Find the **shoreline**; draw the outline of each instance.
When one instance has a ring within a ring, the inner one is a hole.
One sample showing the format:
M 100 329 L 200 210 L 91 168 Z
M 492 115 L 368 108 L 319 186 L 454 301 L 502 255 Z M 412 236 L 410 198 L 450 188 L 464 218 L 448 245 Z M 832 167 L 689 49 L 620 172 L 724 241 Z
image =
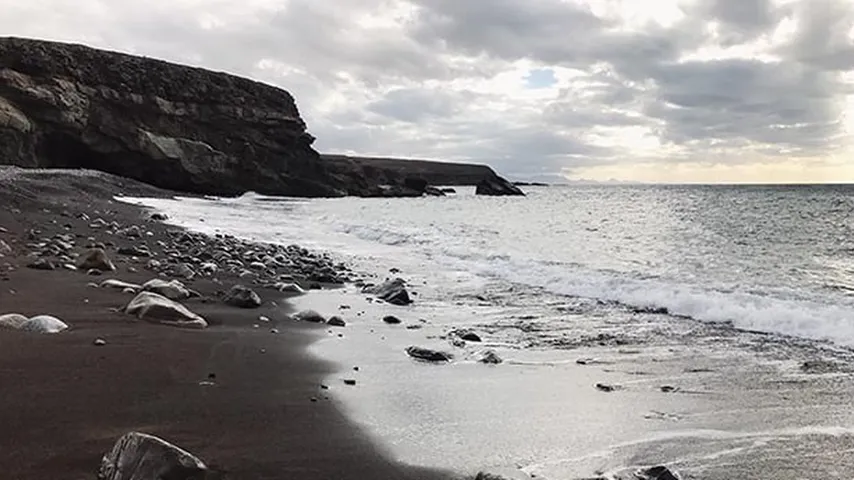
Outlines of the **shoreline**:
M 14 251 L 0 259 L 0 265 L 9 264 L 0 276 L 0 313 L 53 314 L 72 327 L 56 335 L 0 330 L 0 422 L 8 433 L 0 438 L 0 461 L 8 478 L 90 478 L 96 471 L 102 455 L 126 432 L 135 430 L 157 435 L 199 456 L 222 478 L 388 478 L 437 479 L 454 477 L 451 473 L 406 466 L 391 460 L 362 430 L 347 419 L 334 399 L 326 400 L 321 383 L 336 367 L 307 352 L 310 345 L 323 335 L 321 327 L 288 320 L 281 292 L 250 285 L 265 302 L 259 309 L 240 309 L 212 301 L 190 300 L 182 303 L 209 321 L 205 332 L 145 323 L 109 310 L 123 306 L 133 297 L 118 290 L 86 286 L 110 278 L 140 283 L 158 276 L 144 268 L 145 261 L 116 255 L 115 249 L 128 243 L 126 239 L 90 229 L 77 216 L 81 211 L 123 225 L 139 225 L 153 234 L 142 239 L 160 259 L 163 254 L 156 241 L 173 246 L 171 232 L 182 228 L 146 220 L 146 209 L 112 200 L 115 195 L 167 196 L 173 194 L 109 175 L 70 175 L 65 172 L 11 171 L 6 170 L 0 196 L 8 207 L 0 211 L 0 236 Z M 59 233 L 75 235 L 78 246 L 90 238 L 116 244 L 106 249 L 118 270 L 97 277 L 62 269 L 47 271 L 26 268 L 33 244 Z M 186 282 L 188 286 L 213 299 L 218 290 L 246 281 L 229 274 L 219 274 L 220 284 L 205 278 Z M 270 328 L 253 328 L 261 316 L 268 316 L 280 333 L 274 334 Z M 95 338 L 105 339 L 106 346 L 93 345 Z M 214 385 L 199 384 L 213 378 Z

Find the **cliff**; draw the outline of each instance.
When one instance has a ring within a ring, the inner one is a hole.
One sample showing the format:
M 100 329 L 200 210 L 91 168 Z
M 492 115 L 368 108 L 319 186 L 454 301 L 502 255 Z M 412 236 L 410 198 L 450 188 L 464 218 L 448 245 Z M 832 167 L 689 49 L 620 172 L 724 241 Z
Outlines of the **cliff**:
M 308 133 L 292 96 L 281 89 L 235 76 L 77 45 L 13 38 L 0 38 L 0 164 L 36 167 L 91 168 L 143 181 L 158 187 L 196 193 L 231 195 L 251 190 L 267 194 L 307 196 L 333 196 L 343 194 L 342 185 L 331 176 L 312 145 L 314 138 Z
M 407 177 L 422 178 L 432 185 L 475 185 L 483 180 L 498 177 L 489 165 L 443 162 L 439 161 L 374 157 L 362 157 L 332 154 L 321 154 L 322 158 L 333 175 L 355 177 L 357 182 L 359 177 L 369 178 L 380 184 L 394 184 L 402 182 Z

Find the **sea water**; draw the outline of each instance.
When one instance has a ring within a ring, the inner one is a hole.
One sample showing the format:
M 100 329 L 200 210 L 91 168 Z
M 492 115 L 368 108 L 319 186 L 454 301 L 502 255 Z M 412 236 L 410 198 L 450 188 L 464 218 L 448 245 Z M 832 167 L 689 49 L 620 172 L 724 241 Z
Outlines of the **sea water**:
M 419 330 L 388 330 L 373 318 L 351 318 L 346 347 L 334 339 L 318 343 L 315 352 L 347 366 L 362 362 L 361 387 L 338 396 L 354 419 L 396 455 L 409 463 L 463 469 L 477 464 L 511 466 L 558 476 L 652 461 L 614 457 L 626 445 L 675 443 L 658 453 L 657 461 L 681 461 L 713 478 L 718 472 L 708 465 L 758 449 L 757 442 L 785 444 L 792 432 L 824 432 L 847 427 L 849 419 L 801 412 L 812 397 L 778 403 L 780 394 L 799 396 L 786 388 L 752 399 L 749 390 L 792 369 L 818 351 L 844 362 L 854 341 L 854 240 L 850 216 L 854 208 L 854 186 L 611 186 L 530 187 L 527 197 L 481 197 L 465 186 L 450 196 L 407 199 L 290 199 L 248 194 L 238 198 L 144 200 L 149 205 L 167 212 L 176 223 L 198 230 L 330 251 L 376 282 L 395 275 L 405 278 L 418 296 L 405 321 L 419 324 Z M 482 347 L 460 349 L 453 368 L 425 369 L 406 361 L 401 349 L 412 342 L 448 349 L 446 332 L 461 326 L 476 328 L 511 366 L 486 370 L 476 362 Z M 674 378 L 705 392 L 718 387 L 740 391 L 735 399 L 710 396 L 651 398 L 647 393 L 658 387 L 639 372 L 661 379 L 680 371 L 697 350 L 718 374 L 713 378 Z M 631 385 L 601 407 L 587 389 L 604 377 Z M 602 354 L 605 347 L 620 368 L 580 371 L 575 359 Z M 347 302 L 374 315 L 401 311 L 391 306 L 362 305 L 344 292 L 329 292 L 326 305 Z M 731 412 L 784 408 L 785 418 Z M 695 440 L 694 453 L 667 457 L 685 443 L 682 434 Z M 827 412 L 843 409 L 845 402 L 821 402 Z M 675 419 L 677 423 L 649 422 L 651 418 Z M 796 471 L 791 478 L 811 478 Z M 573 395 L 581 405 L 571 408 Z

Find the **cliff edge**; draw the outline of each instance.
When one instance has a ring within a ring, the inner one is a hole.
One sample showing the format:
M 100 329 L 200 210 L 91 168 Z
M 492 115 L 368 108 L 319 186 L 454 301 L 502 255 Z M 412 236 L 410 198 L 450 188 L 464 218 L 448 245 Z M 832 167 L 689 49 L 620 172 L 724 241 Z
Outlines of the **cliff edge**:
M 135 179 L 163 188 L 203 194 L 234 195 L 250 190 L 265 194 L 305 196 L 337 196 L 346 193 L 322 163 L 291 94 L 283 90 L 236 76 L 72 44 L 7 37 L 0 38 L 0 164 L 49 168 L 91 168 Z

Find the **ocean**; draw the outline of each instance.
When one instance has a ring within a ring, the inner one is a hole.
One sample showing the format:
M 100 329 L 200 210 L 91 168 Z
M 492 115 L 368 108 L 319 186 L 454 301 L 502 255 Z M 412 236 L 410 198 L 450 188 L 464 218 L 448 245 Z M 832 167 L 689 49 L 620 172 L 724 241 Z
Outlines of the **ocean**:
M 757 469 L 772 468 L 776 478 L 815 478 L 854 473 L 854 465 L 840 457 L 817 468 L 811 460 L 831 448 L 848 450 L 852 445 L 849 386 L 838 378 L 848 373 L 854 339 L 854 240 L 851 217 L 854 206 L 854 186 L 577 185 L 527 188 L 527 197 L 482 197 L 461 186 L 453 196 L 406 199 L 291 199 L 248 194 L 234 199 L 145 199 L 142 203 L 166 212 L 174 223 L 196 230 L 327 251 L 373 282 L 398 275 L 406 279 L 416 296 L 413 308 L 369 305 L 355 289 L 322 293 L 297 304 L 331 310 L 343 302 L 365 314 L 349 319 L 347 348 L 333 335 L 311 348 L 318 356 L 340 363 L 342 372 L 361 364 L 360 388 L 341 391 L 337 398 L 353 420 L 397 457 L 409 463 L 468 471 L 485 466 L 518 468 L 548 478 L 607 475 L 652 463 L 668 463 L 701 478 L 726 478 L 735 473 L 756 479 Z M 449 368 L 425 368 L 407 360 L 401 349 L 412 343 L 456 349 L 457 361 Z M 452 347 L 446 333 L 459 327 L 473 328 L 485 337 L 483 345 Z M 393 329 L 375 321 L 377 315 L 402 312 L 409 329 Z M 507 360 L 497 369 L 476 361 L 487 347 Z M 601 381 L 617 387 L 607 395 L 592 387 Z M 660 396 L 664 383 L 684 394 Z

